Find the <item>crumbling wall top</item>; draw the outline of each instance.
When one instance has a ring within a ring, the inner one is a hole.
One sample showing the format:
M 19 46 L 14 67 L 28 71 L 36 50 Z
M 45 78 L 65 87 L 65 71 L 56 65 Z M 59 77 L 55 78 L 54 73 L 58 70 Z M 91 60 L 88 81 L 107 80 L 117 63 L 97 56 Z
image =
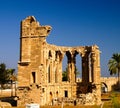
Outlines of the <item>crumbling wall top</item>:
M 52 27 L 48 25 L 44 26 L 41 26 L 38 21 L 37 22 L 34 16 L 28 16 L 26 19 L 21 22 L 21 36 L 24 37 L 28 37 L 35 36 L 33 37 L 38 36 L 44 36 L 44 37 L 48 36 L 52 28 Z

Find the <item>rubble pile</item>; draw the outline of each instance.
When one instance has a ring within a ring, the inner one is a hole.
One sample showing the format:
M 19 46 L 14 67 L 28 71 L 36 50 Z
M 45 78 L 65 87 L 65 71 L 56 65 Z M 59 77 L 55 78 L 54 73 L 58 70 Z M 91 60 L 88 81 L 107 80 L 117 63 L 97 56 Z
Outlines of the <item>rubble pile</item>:
M 76 103 L 79 105 L 82 105 L 80 104 L 85 105 L 94 105 L 96 100 L 96 98 L 95 94 L 91 93 L 86 93 L 88 94 L 81 94 L 80 93 L 79 98 L 76 99 Z
M 88 93 L 86 94 L 80 94 L 78 98 L 75 99 L 71 98 L 65 98 L 53 99 L 53 105 L 59 105 L 63 104 L 66 105 L 94 105 L 96 103 L 96 99 L 97 99 L 95 94 L 93 93 Z

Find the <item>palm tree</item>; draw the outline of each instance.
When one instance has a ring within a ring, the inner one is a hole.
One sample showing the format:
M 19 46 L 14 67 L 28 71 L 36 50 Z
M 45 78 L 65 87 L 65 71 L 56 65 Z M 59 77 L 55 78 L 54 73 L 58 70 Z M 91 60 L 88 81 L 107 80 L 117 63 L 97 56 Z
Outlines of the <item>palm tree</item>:
M 16 81 L 16 75 L 13 73 L 15 73 L 15 69 L 7 69 L 7 70 L 9 74 L 8 77 L 9 75 L 9 79 L 11 82 L 11 96 L 13 96 L 13 81 Z
M 114 53 L 108 63 L 108 67 L 110 72 L 110 75 L 117 74 L 118 74 L 118 85 L 120 89 L 120 53 Z

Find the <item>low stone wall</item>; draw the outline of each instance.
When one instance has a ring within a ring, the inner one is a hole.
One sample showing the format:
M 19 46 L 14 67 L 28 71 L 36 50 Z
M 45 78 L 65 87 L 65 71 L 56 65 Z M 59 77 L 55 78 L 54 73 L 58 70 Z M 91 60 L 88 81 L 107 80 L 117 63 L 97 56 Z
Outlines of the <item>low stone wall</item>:
M 75 105 L 73 106 L 80 105 L 95 105 L 97 97 L 96 96 L 94 93 L 88 93 L 86 94 L 81 94 L 80 93 L 79 98 L 74 99 L 72 98 L 65 98 L 53 99 L 53 105 L 62 105 L 60 104 L 69 105 Z
M 10 90 L 12 89 L 3 89 L 5 90 L 0 90 L 0 97 L 7 96 L 7 97 L 10 96 L 15 96 L 16 95 L 15 91 L 16 93 L 15 89 Z

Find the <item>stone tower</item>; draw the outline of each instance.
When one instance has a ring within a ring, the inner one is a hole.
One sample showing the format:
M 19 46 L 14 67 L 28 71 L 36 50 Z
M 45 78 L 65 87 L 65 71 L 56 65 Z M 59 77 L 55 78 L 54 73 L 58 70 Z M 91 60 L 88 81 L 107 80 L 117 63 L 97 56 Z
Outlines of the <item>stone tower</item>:
M 51 26 L 41 26 L 32 15 L 23 20 L 21 23 L 20 47 L 20 58 L 18 64 L 18 87 L 17 91 L 18 101 L 17 101 L 19 106 L 28 103 L 37 103 L 41 105 L 50 104 L 48 105 L 52 104 L 55 99 L 64 101 L 64 98 L 68 98 L 74 100 L 79 98 L 79 94 L 84 94 L 89 93 L 93 94 L 95 99 L 94 103 L 98 105 L 101 101 L 100 80 L 100 52 L 98 46 L 95 45 L 91 46 L 68 47 L 62 46 L 58 46 L 49 44 L 46 42 L 46 38 L 49 34 L 52 28 Z M 82 82 L 77 84 L 76 79 L 76 74 L 75 70 L 76 66 L 76 55 L 80 56 L 82 60 Z M 67 66 L 68 70 L 67 75 L 67 81 L 63 81 L 62 78 L 62 63 L 63 59 L 66 55 L 67 59 Z

